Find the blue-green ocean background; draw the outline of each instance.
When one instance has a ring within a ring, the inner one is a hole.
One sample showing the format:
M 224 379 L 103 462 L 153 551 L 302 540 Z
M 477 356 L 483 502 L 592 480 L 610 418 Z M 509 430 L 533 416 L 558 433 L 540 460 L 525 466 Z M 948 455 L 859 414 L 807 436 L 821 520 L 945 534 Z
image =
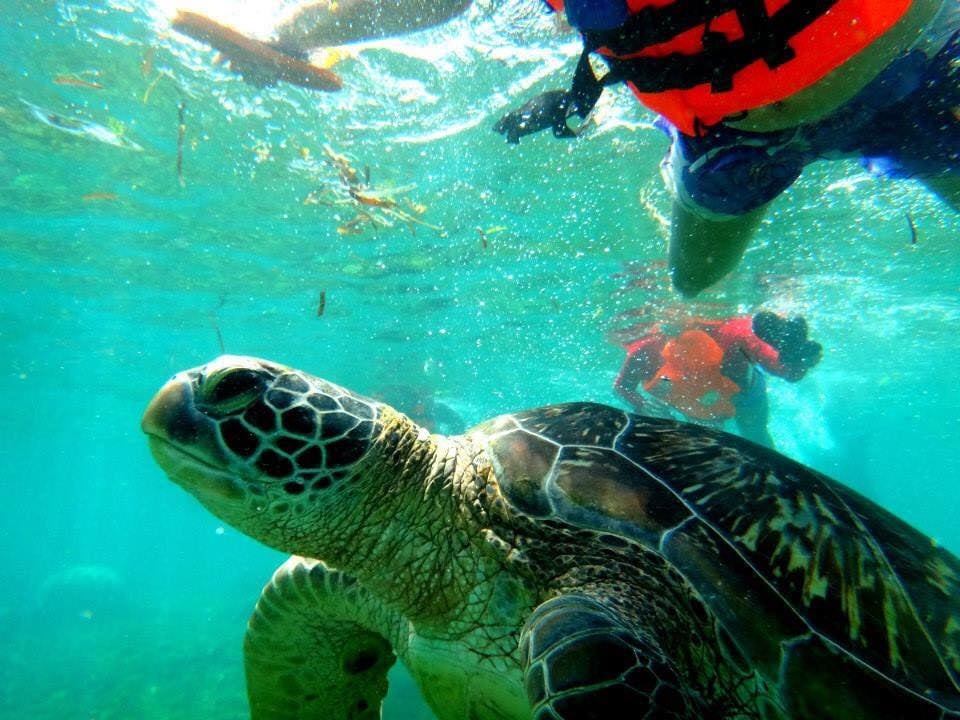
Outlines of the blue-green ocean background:
M 917 183 L 870 178 L 855 161 L 816 164 L 778 201 L 735 276 L 691 304 L 671 293 L 664 276 L 666 194 L 657 169 L 667 141 L 627 93 L 609 93 L 591 130 L 574 142 L 559 142 L 545 133 L 509 147 L 490 128 L 501 114 L 539 90 L 566 85 L 577 45 L 529 0 L 495 6 L 483 1 L 445 28 L 357 48 L 337 65 L 346 89 L 330 95 L 286 85 L 257 89 L 213 64 L 214 53 L 169 29 L 173 3 L 7 1 L 0 4 L 0 578 L 0 718 L 244 718 L 241 646 L 246 617 L 281 556 L 221 524 L 163 476 L 148 455 L 138 418 L 153 392 L 173 373 L 226 352 L 263 356 L 308 370 L 363 393 L 382 393 L 400 403 L 443 403 L 469 424 L 514 409 L 577 398 L 616 403 L 610 388 L 623 352 L 607 335 L 635 321 L 752 311 L 760 307 L 805 315 L 826 352 L 822 363 L 799 385 L 771 380 L 772 430 L 780 450 L 863 491 L 955 551 L 960 549 L 960 371 L 957 366 L 960 276 L 956 217 Z M 348 157 L 376 189 L 424 206 L 418 218 L 444 231 L 395 221 L 354 235 L 337 233 L 358 206 L 304 203 L 313 192 L 344 199 L 344 188 L 322 152 L 325 144 Z M 211 1 L 193 6 L 265 37 L 280 5 Z M 429 718 L 405 675 L 395 672 L 385 718 Z M 178 106 L 183 103 L 182 183 L 177 177 Z

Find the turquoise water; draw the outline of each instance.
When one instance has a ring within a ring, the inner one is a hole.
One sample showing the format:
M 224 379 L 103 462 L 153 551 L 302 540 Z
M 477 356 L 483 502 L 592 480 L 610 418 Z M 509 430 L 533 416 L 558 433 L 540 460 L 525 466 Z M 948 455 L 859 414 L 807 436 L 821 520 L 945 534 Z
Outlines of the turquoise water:
M 622 314 L 640 307 L 645 319 L 752 311 L 761 306 L 804 315 L 826 350 L 823 362 L 799 385 L 771 381 L 772 431 L 780 450 L 863 491 L 949 547 L 959 550 L 960 396 L 956 333 L 960 325 L 958 218 L 917 184 L 870 178 L 852 161 L 816 165 L 779 200 L 736 274 L 693 304 L 671 294 L 663 272 L 665 195 L 657 167 L 667 141 L 623 92 L 605 98 L 596 126 L 577 142 L 561 143 L 544 134 L 510 148 L 490 128 L 498 116 L 535 91 L 565 84 L 577 46 L 542 17 L 515 4 L 479 6 L 441 30 L 362 47 L 337 65 L 347 88 L 335 95 L 289 87 L 255 89 L 212 65 L 213 53 L 169 31 L 171 5 L 130 2 L 82 4 L 15 0 L 0 5 L 0 340 L 3 353 L 0 464 L 4 494 L 0 554 L 0 718 L 240 718 L 245 712 L 240 646 L 246 617 L 281 556 L 224 527 L 166 479 L 150 459 L 138 423 L 145 404 L 168 375 L 226 352 L 269 357 L 401 404 L 440 403 L 468 424 L 513 409 L 572 399 L 617 402 L 609 388 L 623 355 L 607 334 L 630 321 Z M 421 225 L 351 202 L 322 148 L 340 153 Z M 406 676 L 396 675 L 385 718 L 427 718 Z M 253 32 L 264 29 L 242 2 L 196 5 Z M 359 209 L 375 215 L 357 234 L 342 234 Z M 181 106 L 183 121 L 181 173 L 176 169 Z M 911 244 L 908 215 L 918 231 Z

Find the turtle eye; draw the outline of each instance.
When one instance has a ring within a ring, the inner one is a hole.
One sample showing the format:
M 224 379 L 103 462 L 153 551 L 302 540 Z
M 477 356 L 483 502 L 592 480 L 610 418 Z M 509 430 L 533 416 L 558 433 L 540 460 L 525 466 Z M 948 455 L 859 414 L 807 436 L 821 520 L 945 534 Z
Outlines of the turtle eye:
M 247 368 L 229 368 L 215 371 L 210 375 L 202 380 L 198 389 L 198 399 L 205 409 L 222 416 L 236 412 L 245 408 L 262 393 L 265 387 L 265 378 L 262 373 Z

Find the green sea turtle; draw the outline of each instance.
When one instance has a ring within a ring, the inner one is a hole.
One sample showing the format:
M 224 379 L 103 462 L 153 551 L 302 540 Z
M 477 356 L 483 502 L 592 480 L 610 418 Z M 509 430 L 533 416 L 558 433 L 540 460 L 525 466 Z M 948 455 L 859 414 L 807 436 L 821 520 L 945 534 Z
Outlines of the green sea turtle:
M 153 398 L 142 423 L 161 468 L 217 516 L 271 547 L 293 554 L 266 586 L 250 620 L 244 650 L 253 718 L 379 718 L 388 668 L 399 656 L 441 720 L 650 718 L 960 718 L 960 561 L 894 516 L 853 491 L 776 453 L 720 432 L 589 403 L 561 404 L 497 417 L 458 437 L 431 435 L 394 409 L 302 372 L 258 359 L 228 356 L 177 375 Z

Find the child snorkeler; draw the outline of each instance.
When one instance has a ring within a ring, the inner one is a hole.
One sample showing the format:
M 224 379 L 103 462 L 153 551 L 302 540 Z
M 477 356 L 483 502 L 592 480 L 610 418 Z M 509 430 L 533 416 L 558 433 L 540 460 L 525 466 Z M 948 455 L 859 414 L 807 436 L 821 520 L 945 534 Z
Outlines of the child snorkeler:
M 564 0 L 547 0 L 582 36 L 584 48 L 570 89 L 544 92 L 494 125 L 513 144 L 529 133 L 550 128 L 558 138 L 577 135 L 567 124 L 572 115 L 587 116 L 606 85 L 624 81 L 643 104 L 658 113 L 672 145 L 661 167 L 673 200 L 668 256 L 673 284 L 683 294 L 693 296 L 734 270 L 770 204 L 814 160 L 859 157 L 870 167 L 896 177 L 917 178 L 955 210 L 960 209 L 960 4 L 955 0 Z M 465 10 L 470 0 L 323 0 L 298 6 L 288 20 L 278 25 L 271 47 L 295 57 L 313 48 L 402 33 L 435 25 Z M 598 80 L 587 57 L 594 52 L 604 59 L 610 71 Z

